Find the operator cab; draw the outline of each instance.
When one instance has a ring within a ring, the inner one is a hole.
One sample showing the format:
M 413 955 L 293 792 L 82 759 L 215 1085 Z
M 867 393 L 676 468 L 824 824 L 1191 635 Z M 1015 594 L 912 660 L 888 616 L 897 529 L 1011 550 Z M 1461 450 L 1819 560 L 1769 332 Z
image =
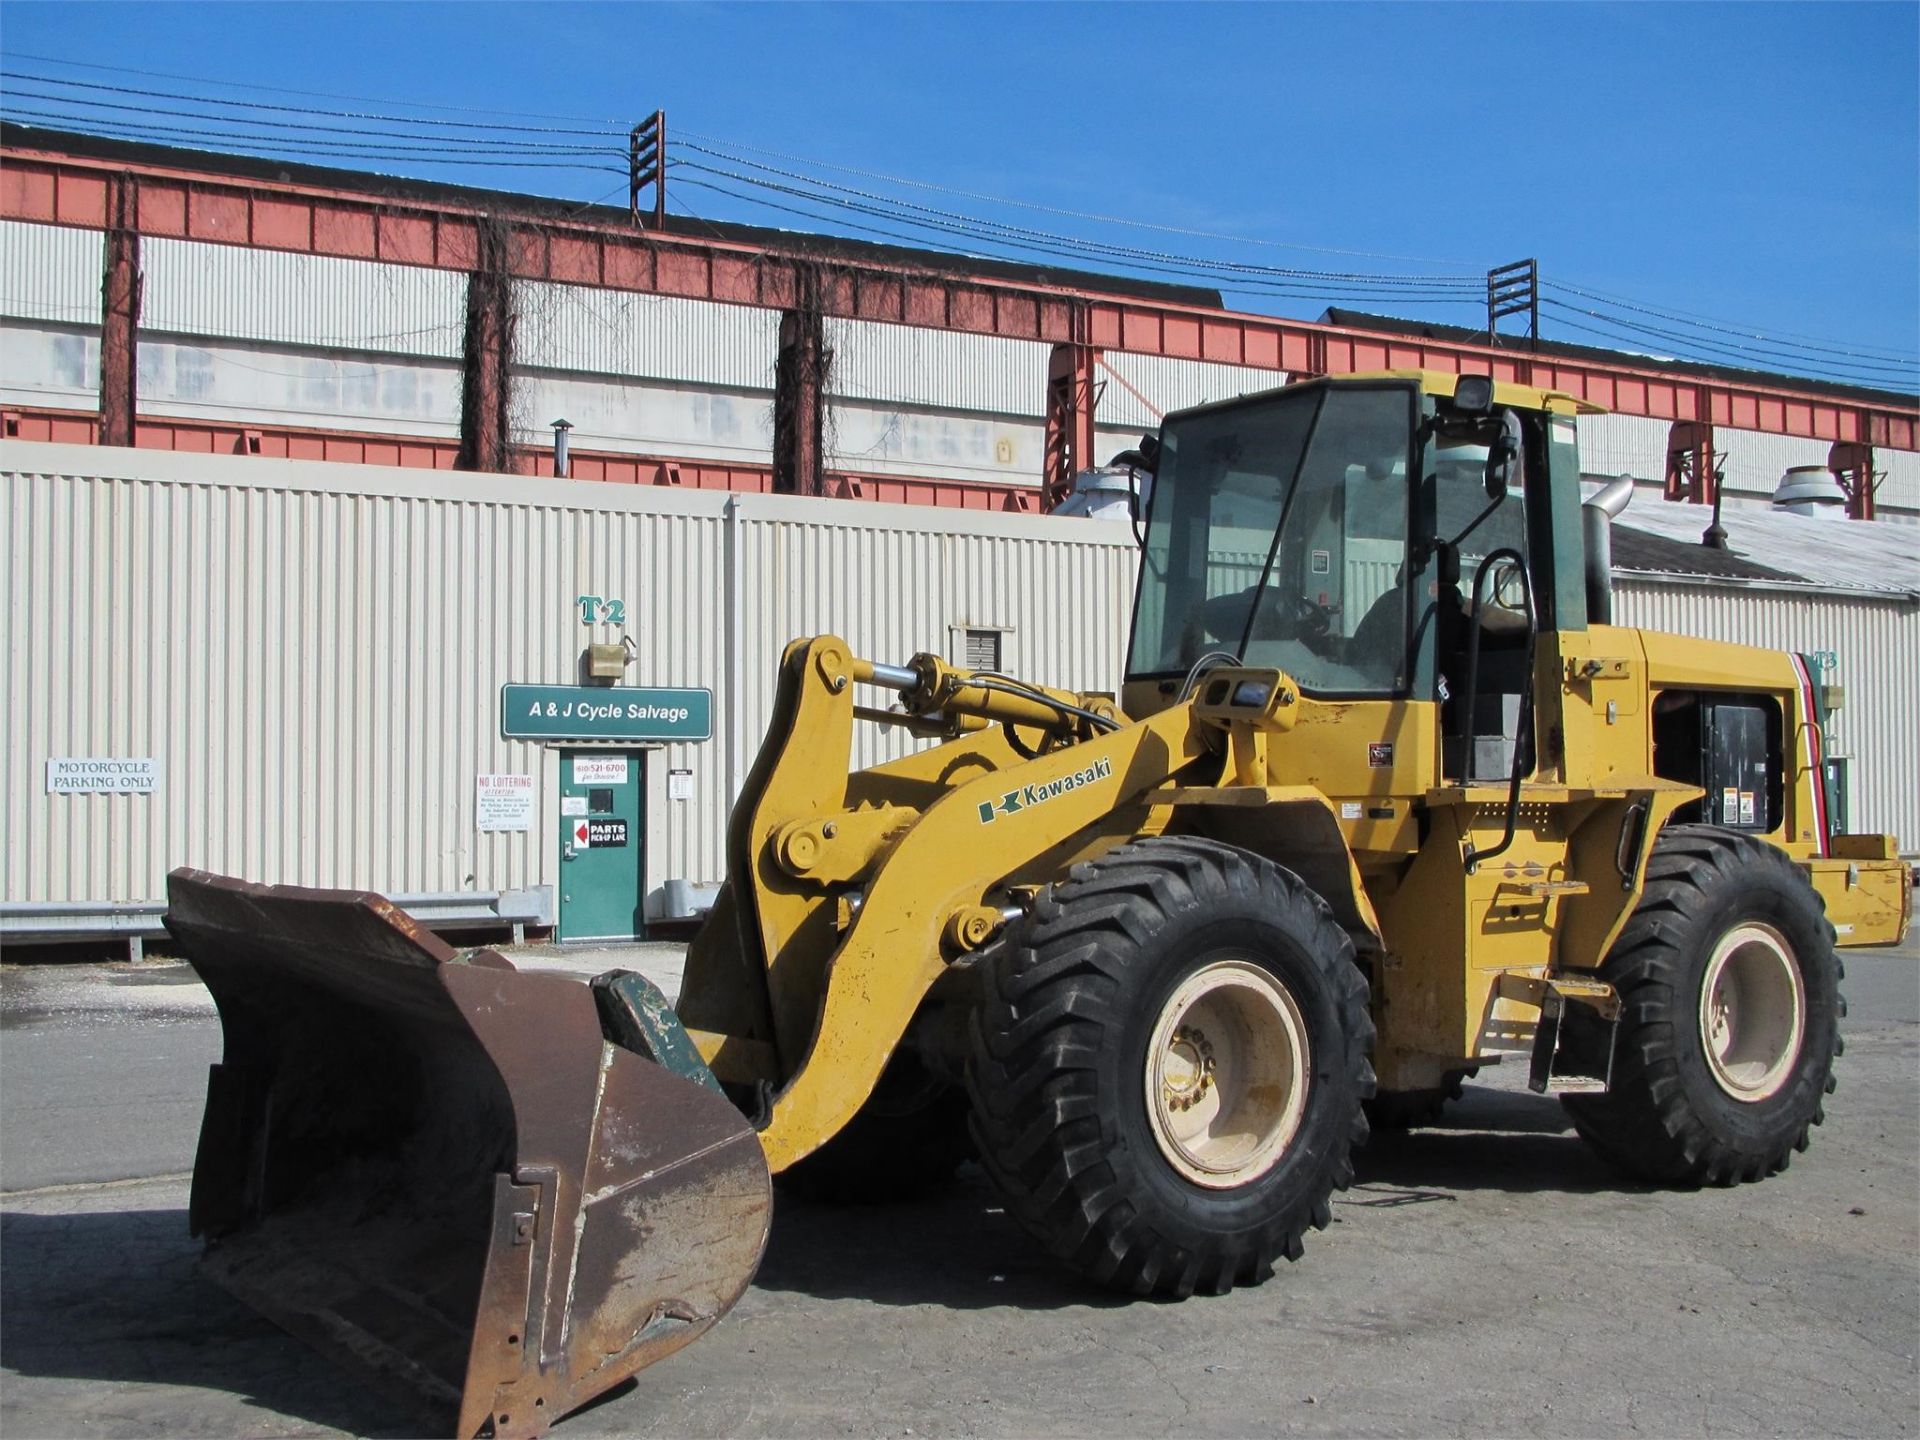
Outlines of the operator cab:
M 1200 672 L 1219 664 L 1283 669 L 1311 699 L 1355 701 L 1419 699 L 1440 704 L 1443 778 L 1497 782 L 1535 763 L 1525 700 L 1536 634 L 1555 626 L 1578 627 L 1585 612 L 1558 621 L 1552 553 L 1555 531 L 1552 471 L 1578 464 L 1557 416 L 1495 402 L 1495 387 L 1484 377 L 1389 377 L 1313 381 L 1176 414 L 1162 428 L 1126 672 L 1128 713 L 1150 713 L 1192 692 Z

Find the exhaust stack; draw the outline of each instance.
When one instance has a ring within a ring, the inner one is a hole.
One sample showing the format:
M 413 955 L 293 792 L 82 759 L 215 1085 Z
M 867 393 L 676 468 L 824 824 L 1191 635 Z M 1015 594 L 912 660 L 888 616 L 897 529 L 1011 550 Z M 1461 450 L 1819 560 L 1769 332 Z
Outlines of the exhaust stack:
M 1583 503 L 1582 510 L 1588 619 L 1589 623 L 1612 624 L 1612 585 L 1611 524 L 1627 507 L 1632 498 L 1634 483 L 1632 475 L 1622 474 L 1609 481 Z

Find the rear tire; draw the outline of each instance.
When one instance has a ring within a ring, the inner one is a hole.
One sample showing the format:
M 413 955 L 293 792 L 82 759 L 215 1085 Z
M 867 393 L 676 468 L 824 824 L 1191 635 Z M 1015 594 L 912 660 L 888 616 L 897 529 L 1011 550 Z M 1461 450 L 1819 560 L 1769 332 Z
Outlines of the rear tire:
M 1600 974 L 1617 989 L 1623 1002 L 1609 1093 L 1563 1099 L 1576 1130 L 1606 1158 L 1638 1177 L 1661 1183 L 1730 1185 L 1783 1170 L 1824 1117 L 1822 1097 L 1833 1090 L 1832 1061 L 1842 1048 L 1837 1026 L 1846 1009 L 1838 987 L 1843 974 L 1820 897 L 1794 862 L 1780 849 L 1749 836 L 1705 826 L 1680 826 L 1665 831 L 1654 844 L 1645 893 Z
M 1121 846 L 1042 894 L 991 957 L 967 1073 L 976 1147 L 1014 1217 L 1052 1253 L 1090 1280 L 1136 1294 L 1219 1293 L 1268 1278 L 1277 1257 L 1299 1258 L 1304 1231 L 1330 1223 L 1330 1194 L 1351 1181 L 1350 1152 L 1368 1133 L 1360 1105 L 1373 1089 L 1366 989 L 1349 941 L 1325 903 L 1291 872 L 1257 856 L 1206 840 L 1162 837 Z

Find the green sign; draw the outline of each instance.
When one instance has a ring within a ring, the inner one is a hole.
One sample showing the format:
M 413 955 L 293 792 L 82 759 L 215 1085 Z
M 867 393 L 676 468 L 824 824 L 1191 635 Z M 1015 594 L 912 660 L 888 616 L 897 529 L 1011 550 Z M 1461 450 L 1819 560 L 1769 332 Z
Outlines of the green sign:
M 579 741 L 707 741 L 712 736 L 712 692 L 705 688 L 600 687 L 508 684 L 501 691 L 501 733 L 504 738 Z

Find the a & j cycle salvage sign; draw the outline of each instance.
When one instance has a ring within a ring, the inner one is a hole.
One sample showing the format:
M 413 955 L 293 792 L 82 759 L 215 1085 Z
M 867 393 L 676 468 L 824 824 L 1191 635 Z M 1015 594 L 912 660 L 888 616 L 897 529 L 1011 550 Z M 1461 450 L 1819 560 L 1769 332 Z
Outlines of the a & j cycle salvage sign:
M 593 742 L 674 741 L 706 741 L 712 736 L 712 691 L 702 688 L 599 687 L 508 684 L 502 687 L 501 732 L 503 738 Z

